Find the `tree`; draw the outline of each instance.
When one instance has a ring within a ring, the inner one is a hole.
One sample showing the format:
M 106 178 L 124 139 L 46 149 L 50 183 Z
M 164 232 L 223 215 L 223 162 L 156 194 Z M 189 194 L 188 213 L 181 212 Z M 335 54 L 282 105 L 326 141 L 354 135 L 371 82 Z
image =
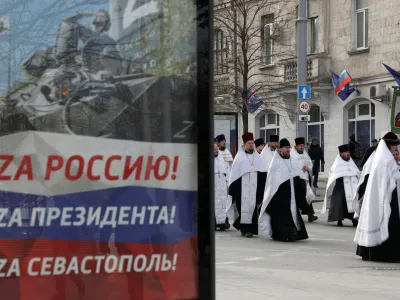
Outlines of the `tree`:
M 221 0 L 216 3 L 214 13 L 216 34 L 215 35 L 215 71 L 216 75 L 227 73 L 230 68 L 233 72 L 234 81 L 222 83 L 223 87 L 231 95 L 230 104 L 241 114 L 243 122 L 243 132 L 248 132 L 248 116 L 249 112 L 248 103 L 249 95 L 268 95 L 282 91 L 283 75 L 279 66 L 269 67 L 280 60 L 294 57 L 293 34 L 282 35 L 283 32 L 295 32 L 296 0 Z M 282 107 L 286 104 L 278 101 L 272 105 Z M 266 102 L 260 102 L 256 107 L 261 105 L 267 106 Z

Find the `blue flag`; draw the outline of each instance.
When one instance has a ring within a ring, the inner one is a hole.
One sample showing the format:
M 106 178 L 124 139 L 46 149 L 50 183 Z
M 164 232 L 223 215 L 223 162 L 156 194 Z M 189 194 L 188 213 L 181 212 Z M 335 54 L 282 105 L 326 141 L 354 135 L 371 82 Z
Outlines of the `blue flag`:
M 250 113 L 252 114 L 257 111 L 257 110 L 263 103 L 263 101 L 258 99 L 255 95 L 256 93 L 255 89 L 252 93 L 248 93 L 248 96 L 247 107 Z
M 400 73 L 396 71 L 390 67 L 385 64 L 383 64 L 389 72 L 394 78 L 397 84 L 400 86 Z

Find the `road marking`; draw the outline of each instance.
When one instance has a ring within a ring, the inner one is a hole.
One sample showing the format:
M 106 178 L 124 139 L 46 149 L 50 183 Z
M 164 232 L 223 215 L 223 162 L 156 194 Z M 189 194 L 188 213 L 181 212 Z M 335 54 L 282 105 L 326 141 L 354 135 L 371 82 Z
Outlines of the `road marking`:
M 246 261 L 253 261 L 262 260 L 266 258 L 264 257 L 252 257 L 244 259 Z
M 317 241 L 334 241 L 347 242 L 347 240 L 337 239 L 326 239 L 316 238 L 312 238 L 312 240 Z
M 236 261 L 226 261 L 228 262 L 224 262 L 216 263 L 216 265 L 230 265 L 240 263 Z
M 300 247 L 294 247 L 288 250 L 279 252 L 280 253 L 275 253 L 268 256 L 275 257 L 279 257 L 284 256 L 291 253 L 296 252 L 301 249 L 298 248 Z

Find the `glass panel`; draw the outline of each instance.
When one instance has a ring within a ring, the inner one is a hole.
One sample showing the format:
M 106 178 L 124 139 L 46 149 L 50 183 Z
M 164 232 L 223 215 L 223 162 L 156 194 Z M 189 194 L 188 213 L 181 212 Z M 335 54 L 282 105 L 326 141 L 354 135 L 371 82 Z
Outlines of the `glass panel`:
M 320 114 L 321 122 L 324 122 L 324 117 L 322 113 Z
M 375 117 L 375 104 L 371 103 L 371 117 Z
M 276 114 L 276 125 L 279 126 L 280 120 L 280 115 L 278 114 Z
M 318 18 L 314 18 L 313 21 L 312 25 L 313 29 L 313 36 L 312 49 L 312 53 L 318 52 L 318 48 L 319 30 L 319 25 Z
M 312 53 L 312 46 L 311 48 L 312 40 L 312 34 L 313 36 L 312 29 L 312 24 L 311 26 L 312 20 L 310 19 L 308 19 L 307 26 L 307 52 L 308 54 Z
M 265 132 L 266 134 L 265 130 L 261 130 L 259 131 L 260 135 L 259 137 L 264 139 L 264 141 L 268 141 L 266 139 Z
M 356 106 L 354 104 L 348 111 L 348 118 L 349 120 L 354 119 L 356 118 L 356 114 L 355 110 Z
M 266 127 L 265 126 L 265 115 L 261 116 L 259 126 L 260 124 L 260 128 Z
M 368 45 L 368 10 L 365 10 L 365 47 L 369 46 Z
M 370 104 L 362 104 L 358 105 L 358 116 L 369 116 L 370 114 L 369 110 L 370 106 Z
M 272 64 L 272 44 L 271 33 L 272 27 L 271 29 L 271 24 L 266 24 L 264 27 L 264 62 L 267 66 L 268 65 Z
M 268 114 L 267 116 L 268 120 L 267 124 L 270 125 L 276 125 L 276 114 Z
M 273 128 L 275 129 L 267 129 L 265 130 L 266 134 L 266 141 L 269 141 L 269 137 L 272 135 L 276 135 L 277 133 L 277 129 Z
M 309 125 L 308 128 L 308 137 L 307 142 L 311 143 L 312 138 L 314 138 L 314 137 L 318 139 L 318 143 L 321 143 L 321 137 L 320 126 L 322 125 Z
M 357 132 L 356 137 L 356 141 L 360 144 L 362 149 L 364 151 L 370 147 L 371 136 L 370 131 L 371 133 L 371 124 L 370 120 L 367 120 L 363 121 L 357 121 L 356 124 L 356 130 Z
M 375 138 L 375 120 L 371 120 L 371 140 Z
M 351 136 L 349 135 L 355 134 L 355 123 L 354 121 L 352 122 L 348 122 L 348 133 L 347 137 Z M 346 141 L 347 143 L 347 140 Z
M 356 9 L 360 9 L 368 7 L 368 0 L 356 0 Z
M 310 109 L 309 116 L 310 114 L 310 122 L 308 123 L 320 122 L 320 110 L 319 106 L 313 105 L 312 105 Z
M 357 48 L 363 48 L 364 46 L 364 11 L 357 13 Z

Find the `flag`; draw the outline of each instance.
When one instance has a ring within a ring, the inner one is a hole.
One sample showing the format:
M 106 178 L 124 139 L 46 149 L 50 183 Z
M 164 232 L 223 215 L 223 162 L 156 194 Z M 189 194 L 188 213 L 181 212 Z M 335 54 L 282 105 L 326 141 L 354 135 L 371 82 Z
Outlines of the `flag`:
M 0 36 L 8 32 L 10 30 L 9 26 L 10 27 L 9 17 L 5 16 L 7 17 L 0 17 Z
M 349 73 L 345 70 L 340 74 L 342 75 L 339 76 L 331 71 L 332 75 L 332 83 L 335 90 L 335 94 L 343 101 L 345 101 L 355 90 L 355 88 L 350 88 L 350 83 L 352 80 L 352 78 Z
M 400 86 L 400 72 L 398 72 L 393 69 L 385 64 L 383 64 L 389 72 L 394 78 L 397 84 Z
M 263 103 L 263 101 L 258 99 L 256 96 L 256 90 L 252 90 L 254 91 L 248 93 L 247 107 L 250 113 L 253 114 Z

